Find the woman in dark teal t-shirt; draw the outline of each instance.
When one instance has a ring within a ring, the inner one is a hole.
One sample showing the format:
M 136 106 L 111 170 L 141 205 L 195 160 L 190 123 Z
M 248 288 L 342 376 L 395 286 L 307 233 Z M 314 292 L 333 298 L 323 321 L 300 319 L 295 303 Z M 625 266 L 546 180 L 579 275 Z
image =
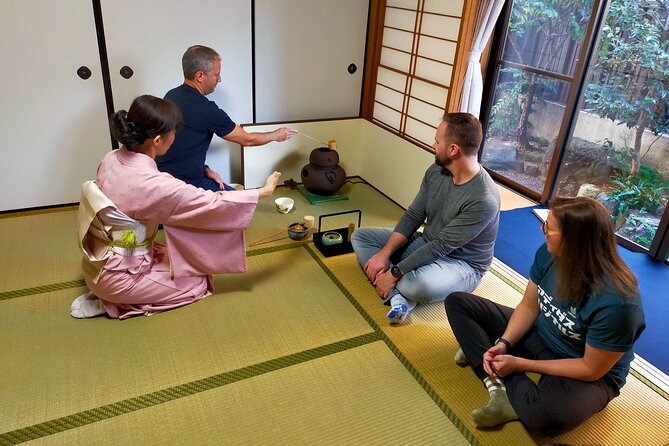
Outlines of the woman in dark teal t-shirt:
M 456 356 L 456 361 L 468 361 L 490 392 L 490 401 L 487 406 L 474 410 L 473 417 L 478 427 L 488 427 L 519 419 L 533 432 L 553 436 L 572 429 L 606 406 L 610 400 L 619 395 L 633 358 L 633 345 L 646 326 L 636 278 L 620 257 L 617 250 L 612 220 L 606 208 L 595 200 L 583 197 L 552 199 L 547 221 L 541 226 L 547 241 L 537 251 L 530 273 L 530 278 L 522 300 L 515 310 L 467 293 L 453 293 L 444 301 L 449 321 L 462 350 Z M 538 384 L 526 376 L 526 371 L 542 374 Z

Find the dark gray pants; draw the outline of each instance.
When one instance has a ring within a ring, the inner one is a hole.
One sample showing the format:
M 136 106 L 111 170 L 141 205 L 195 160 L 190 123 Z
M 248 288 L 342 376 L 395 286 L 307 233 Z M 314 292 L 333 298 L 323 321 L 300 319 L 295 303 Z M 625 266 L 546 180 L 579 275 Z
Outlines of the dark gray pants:
M 513 373 L 503 378 L 510 402 L 522 421 L 530 431 L 550 436 L 554 436 L 574 428 L 605 407 L 609 401 L 619 395 L 619 389 L 605 377 L 593 382 L 587 382 L 574 379 L 547 375 L 542 375 L 537 385 L 524 373 Z M 483 355 L 503 333 L 511 316 L 513 309 L 467 293 L 456 292 L 449 295 L 444 302 L 450 325 L 460 346 L 467 357 L 477 376 L 482 380 L 488 376 L 483 369 Z M 509 354 L 530 359 L 546 360 L 560 359 L 542 343 L 535 329 L 531 329 L 522 340 L 512 347 Z

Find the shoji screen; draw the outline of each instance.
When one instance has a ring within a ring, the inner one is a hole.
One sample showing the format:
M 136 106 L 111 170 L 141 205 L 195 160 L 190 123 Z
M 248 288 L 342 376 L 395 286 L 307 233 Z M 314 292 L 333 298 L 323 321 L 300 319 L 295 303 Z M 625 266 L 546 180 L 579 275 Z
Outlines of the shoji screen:
M 434 135 L 447 102 L 452 78 L 464 0 L 387 0 L 384 21 L 381 53 L 377 76 L 373 120 L 422 146 L 432 146 Z

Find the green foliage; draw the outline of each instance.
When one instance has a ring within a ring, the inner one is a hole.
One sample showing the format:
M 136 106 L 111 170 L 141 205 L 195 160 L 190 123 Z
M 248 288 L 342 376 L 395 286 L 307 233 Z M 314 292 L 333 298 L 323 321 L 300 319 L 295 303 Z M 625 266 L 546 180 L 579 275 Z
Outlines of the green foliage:
M 563 59 L 558 56 L 566 46 L 574 42 L 580 44 L 585 34 L 594 0 L 515 0 L 512 7 L 504 53 L 507 60 L 526 66 L 562 73 L 565 68 Z M 488 123 L 489 135 L 496 135 L 508 140 L 526 140 L 530 125 L 529 117 L 535 104 L 545 102 L 546 98 L 557 91 L 559 83 L 556 79 L 528 72 L 518 68 L 506 68 L 500 70 L 500 80 L 497 84 L 495 93 L 496 101 L 491 110 L 490 119 Z M 504 73 L 512 73 L 513 80 L 501 79 L 505 78 Z
M 509 24 L 509 31 L 519 37 L 523 37 L 528 30 L 537 30 L 548 35 L 553 34 L 559 30 L 568 36 L 572 40 L 581 40 L 584 36 L 593 1 L 587 0 L 515 0 L 513 6 L 512 12 Z
M 523 152 L 522 155 L 523 160 L 536 163 L 541 162 L 543 158 L 543 154 L 541 153 Z
M 648 237 L 641 235 L 636 236 L 633 241 L 643 246 L 648 247 L 652 244 L 652 241 L 656 233 L 656 228 L 650 225 L 644 220 L 638 218 L 634 216 L 629 216 L 626 221 L 635 227 L 642 226 L 648 233 Z
M 669 195 L 669 187 L 665 179 L 661 182 L 654 179 L 642 178 L 641 176 L 631 175 L 617 175 L 612 178 L 609 184 L 610 188 L 609 197 L 619 203 L 618 209 L 621 214 L 626 212 L 631 209 L 655 213 L 663 206 L 663 202 Z
M 666 100 L 669 96 L 669 56 L 667 45 L 667 22 L 669 14 L 667 0 L 654 1 L 632 0 L 612 0 L 600 39 L 598 58 L 593 70 L 593 77 L 585 92 L 585 107 L 593 111 L 602 117 L 615 121 L 619 121 L 629 128 L 637 126 L 647 127 L 656 134 L 668 132 L 669 122 L 666 118 L 667 105 Z
M 528 74 L 517 68 L 508 67 L 500 70 L 500 79 L 506 79 L 497 83 L 495 96 L 497 100 L 491 109 L 490 118 L 488 122 L 488 130 L 490 135 L 495 135 L 508 140 L 515 140 L 522 110 L 522 99 L 527 93 L 529 83 Z M 557 88 L 557 82 L 542 77 L 540 81 L 536 81 L 534 103 L 544 103 L 545 92 L 554 93 Z M 547 146 L 549 141 L 544 140 Z
M 546 138 L 535 136 L 531 136 L 527 139 L 531 142 L 537 147 L 547 147 L 551 143 Z
M 521 110 L 518 99 L 523 94 L 527 87 L 527 82 L 524 82 L 524 78 L 521 70 L 514 68 L 505 68 L 500 71 L 500 74 L 507 73 L 511 74 L 513 80 L 505 82 L 498 82 L 496 89 L 496 94 L 497 100 L 491 109 L 490 118 L 488 124 L 488 130 L 489 134 L 499 136 L 503 139 L 511 140 L 515 138 L 516 131 L 520 117 Z

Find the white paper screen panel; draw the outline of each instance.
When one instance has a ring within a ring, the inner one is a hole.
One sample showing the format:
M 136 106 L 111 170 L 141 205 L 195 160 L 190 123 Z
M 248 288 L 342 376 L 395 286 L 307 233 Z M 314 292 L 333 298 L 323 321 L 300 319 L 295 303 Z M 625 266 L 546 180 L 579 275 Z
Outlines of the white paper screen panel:
M 379 85 L 376 92 L 376 100 L 381 103 L 385 105 L 398 111 L 402 110 L 404 99 L 404 94 L 390 89 L 383 86 Z
M 423 123 L 411 118 L 407 118 L 406 123 L 406 129 L 405 133 L 410 136 L 431 146 L 435 139 L 435 133 L 436 129 Z
M 418 57 L 420 58 L 417 58 L 415 74 L 418 77 L 431 80 L 438 83 L 449 87 L 452 74 L 452 67 L 446 64 Z
M 381 57 L 380 61 L 381 65 L 393 68 L 403 72 L 408 72 L 410 63 L 411 55 L 407 53 L 403 53 L 399 51 L 387 48 L 382 48 Z
M 418 55 L 428 58 L 447 63 L 452 64 L 454 63 L 457 46 L 455 42 L 446 41 L 425 36 L 421 36 L 418 47 Z
M 448 96 L 448 89 L 417 79 L 414 79 L 411 88 L 411 96 L 421 99 L 432 104 L 443 108 L 445 106 Z
M 413 9 L 417 9 L 419 0 L 387 0 L 386 5 L 387 6 L 393 6 L 402 8 Z
M 417 12 L 391 8 L 387 8 L 386 11 L 384 25 L 387 27 L 402 29 L 411 32 L 413 32 L 415 28 Z
M 373 117 L 378 120 L 382 122 L 395 129 L 398 129 L 400 125 L 401 113 L 391 109 L 386 106 L 382 104 L 377 102 L 375 104 Z
M 410 98 L 407 112 L 408 116 L 412 117 L 429 124 L 435 123 L 439 123 L 443 113 L 443 107 L 437 107 L 426 103 L 414 98 Z
M 394 129 L 400 136 L 405 135 L 429 147 L 433 143 L 434 131 L 442 116 L 449 98 L 449 91 L 456 55 L 464 0 L 387 0 L 386 5 L 380 60 L 377 75 L 373 119 Z
M 400 91 L 404 91 L 406 83 L 407 76 L 403 74 L 381 67 L 379 69 L 377 76 L 377 81 L 378 83 L 393 89 Z
M 424 5 L 424 12 L 430 12 L 440 14 L 457 16 L 460 17 L 463 9 L 463 5 L 465 0 L 425 0 Z
M 421 34 L 457 41 L 459 33 L 460 22 L 459 18 L 450 17 L 428 14 L 424 14 L 422 19 L 421 30 Z
M 410 52 L 412 51 L 413 39 L 413 34 L 407 31 L 402 31 L 390 28 L 386 28 L 384 31 L 383 40 L 383 46 L 403 51 Z

